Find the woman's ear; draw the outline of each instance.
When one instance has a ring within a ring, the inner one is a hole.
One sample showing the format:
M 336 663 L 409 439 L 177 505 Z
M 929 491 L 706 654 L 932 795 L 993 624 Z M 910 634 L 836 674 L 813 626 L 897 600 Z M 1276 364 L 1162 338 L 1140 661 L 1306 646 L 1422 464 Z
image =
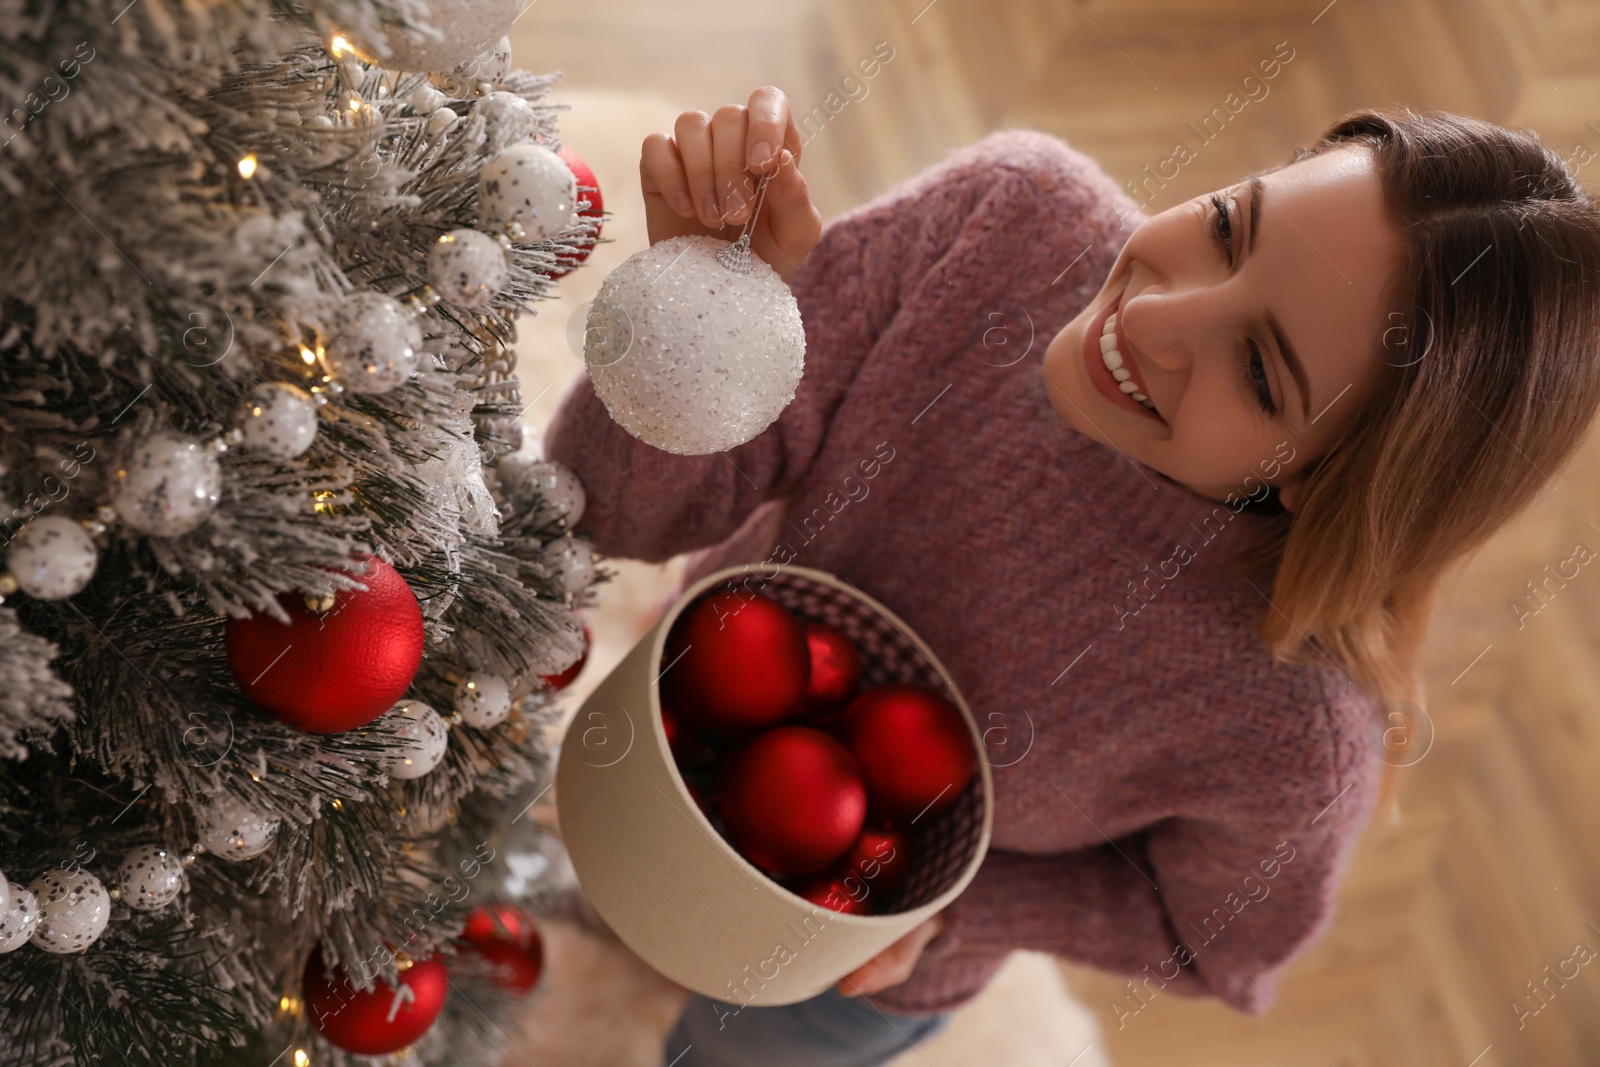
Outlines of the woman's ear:
M 1286 476 L 1277 486 L 1277 498 L 1280 505 L 1286 510 L 1293 512 L 1297 511 L 1304 488 L 1306 476 L 1315 464 L 1307 463 Z

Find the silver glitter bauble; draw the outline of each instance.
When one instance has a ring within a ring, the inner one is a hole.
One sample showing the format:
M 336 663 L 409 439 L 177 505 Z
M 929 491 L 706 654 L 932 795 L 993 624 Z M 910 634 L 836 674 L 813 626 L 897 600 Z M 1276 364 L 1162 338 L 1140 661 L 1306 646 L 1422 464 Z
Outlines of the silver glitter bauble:
M 460 228 L 442 235 L 430 250 L 428 261 L 429 282 L 444 301 L 475 309 L 487 308 L 498 293 L 505 288 L 510 272 L 505 250 L 491 237 L 474 229 Z
M 196 439 L 163 430 L 138 443 L 114 477 L 111 504 L 127 526 L 156 536 L 177 536 L 197 527 L 208 517 L 220 498 L 221 468 L 215 456 Z
M 500 484 L 511 497 L 521 500 L 528 500 L 537 495 L 562 518 L 569 528 L 580 520 L 586 507 L 586 493 L 577 475 L 565 465 L 552 461 L 523 461 L 512 463 L 507 461 L 520 457 L 514 456 L 503 460 L 497 469 Z
M 448 733 L 439 715 L 430 705 L 418 700 L 404 700 L 394 706 L 377 721 L 401 737 L 384 762 L 390 777 L 401 779 L 417 779 L 429 773 L 443 760 L 448 744 Z
M 97 550 L 90 536 L 81 524 L 63 516 L 45 516 L 28 523 L 13 538 L 6 559 L 7 567 L 24 593 L 42 600 L 58 600 L 74 595 L 86 586 L 95 572 L 97 561 Z M 0 903 L 5 899 L 0 891 Z
M 448 70 L 430 72 L 427 77 L 433 85 L 454 99 L 466 99 L 487 94 L 500 89 L 511 66 L 511 46 L 508 36 L 502 36 L 497 40 L 482 47 L 473 56 L 454 65 Z
M 594 552 L 589 542 L 581 538 L 566 536 L 553 541 L 543 549 L 545 562 L 557 571 L 566 589 L 577 594 L 592 585 L 596 576 Z
M 177 899 L 182 887 L 183 865 L 178 855 L 160 846 L 143 846 L 133 850 L 127 854 L 118 870 L 116 881 L 122 892 L 122 900 L 132 908 L 148 911 L 157 910 Z
M 468 725 L 481 729 L 488 729 L 501 723 L 508 717 L 512 703 L 511 687 L 504 678 L 487 672 L 475 671 L 464 676 L 455 691 L 455 708 Z
M 730 272 L 716 257 L 730 243 L 704 234 L 667 238 L 632 256 L 607 275 L 590 309 L 584 356 L 595 392 L 615 421 L 634 436 L 666 452 L 689 455 L 726 451 L 755 437 L 775 421 L 793 397 L 804 370 L 805 332 L 794 294 L 772 267 L 753 255 L 747 273 Z
M 577 224 L 576 205 L 578 194 L 576 176 L 557 153 L 542 145 L 524 143 L 510 146 L 491 157 L 482 169 L 478 183 L 479 211 L 494 227 L 509 228 L 513 223 L 521 226 L 524 242 L 548 239 Z
M 9 907 L 0 914 L 0 954 L 11 952 L 20 947 L 30 939 L 40 919 L 40 909 L 37 899 L 31 891 L 20 886 L 14 886 L 11 891 Z
M 302 455 L 311 444 L 318 428 L 317 409 L 311 395 L 297 385 L 286 382 L 270 382 L 258 385 L 244 406 L 239 421 L 244 445 L 276 458 L 289 459 Z
M 31 935 L 32 942 L 45 951 L 61 954 L 81 951 L 95 942 L 104 930 L 109 918 L 111 905 L 109 895 L 97 877 L 83 870 L 54 869 L 45 872 L 33 880 L 27 888 L 38 900 L 39 919 Z
M 527 0 L 427 0 L 426 22 L 437 34 L 429 35 L 416 28 L 388 26 L 368 32 L 345 29 L 342 33 L 362 58 L 390 70 L 416 72 L 444 70 L 469 60 L 508 34 L 512 23 L 527 6 Z
M 533 105 L 520 95 L 512 92 L 497 91 L 486 94 L 473 105 L 473 113 L 482 117 L 485 125 L 487 150 L 490 154 L 501 152 L 504 148 L 526 141 L 538 127 L 537 113 Z
M 416 365 L 420 330 L 411 313 L 398 300 L 369 290 L 350 295 L 340 308 L 334 333 L 326 346 L 326 356 L 341 384 L 352 392 L 368 394 L 384 393 L 408 380 Z
M 209 851 L 224 859 L 238 861 L 253 858 L 262 854 L 274 843 L 280 827 L 280 819 L 261 815 L 236 798 L 224 797 L 219 808 L 200 817 L 199 842 Z

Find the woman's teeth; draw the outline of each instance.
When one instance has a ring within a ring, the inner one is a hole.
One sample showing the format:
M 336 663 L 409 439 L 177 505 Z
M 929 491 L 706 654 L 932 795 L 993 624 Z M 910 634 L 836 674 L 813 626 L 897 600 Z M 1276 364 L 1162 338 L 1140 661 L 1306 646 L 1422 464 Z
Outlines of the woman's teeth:
M 1119 388 L 1148 409 L 1160 415 L 1154 405 L 1145 395 L 1139 392 L 1131 380 L 1131 374 L 1123 365 L 1123 359 L 1117 348 L 1115 329 L 1117 315 L 1113 312 L 1105 321 L 1100 342 L 1103 361 L 1119 384 Z

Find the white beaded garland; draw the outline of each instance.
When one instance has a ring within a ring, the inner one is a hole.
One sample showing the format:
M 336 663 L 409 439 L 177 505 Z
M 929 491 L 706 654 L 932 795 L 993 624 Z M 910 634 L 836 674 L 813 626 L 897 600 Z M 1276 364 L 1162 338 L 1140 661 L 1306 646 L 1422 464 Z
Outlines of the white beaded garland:
M 257 813 L 243 802 L 230 796 L 223 799 L 220 807 L 201 816 L 198 836 L 200 844 L 223 859 L 239 861 L 256 857 L 265 852 L 275 840 L 280 827 L 280 819 Z
M 774 422 L 792 399 L 804 369 L 805 333 L 795 296 L 774 269 L 754 255 L 747 273 L 730 272 L 716 257 L 730 243 L 704 234 L 667 238 L 627 259 L 607 276 L 590 308 L 584 356 L 595 392 L 614 420 L 635 437 L 669 453 L 694 455 L 725 451 L 754 438 Z
M 492 237 L 472 229 L 460 228 L 442 235 L 431 249 L 428 259 L 429 282 L 445 301 L 473 309 L 485 309 L 505 286 L 509 277 L 509 266 L 504 249 Z
M 580 593 L 594 582 L 596 575 L 594 552 L 589 542 L 581 538 L 566 536 L 556 540 L 544 548 L 544 561 L 558 572 L 567 591 Z
M 484 121 L 489 154 L 497 153 L 509 146 L 523 142 L 533 134 L 538 125 L 536 109 L 520 94 L 503 91 L 487 93 L 473 105 L 473 113 L 479 115 Z
M 42 873 L 29 884 L 29 890 L 38 900 L 39 918 L 31 936 L 33 943 L 45 951 L 61 954 L 81 951 L 95 942 L 104 930 L 109 918 L 111 903 L 109 895 L 97 877 L 83 870 L 55 869 Z
M 310 394 L 295 384 L 284 382 L 268 382 L 258 386 L 244 405 L 239 421 L 244 445 L 276 458 L 289 459 L 302 455 L 310 445 L 317 431 L 318 423 L 316 406 Z
M 111 504 L 126 524 L 137 530 L 157 536 L 177 536 L 195 528 L 207 518 L 220 499 L 221 469 L 216 456 L 191 437 L 162 430 L 138 443 L 114 477 Z
M 362 291 L 347 297 L 340 309 L 334 334 L 326 346 L 326 355 L 341 383 L 352 392 L 368 394 L 384 393 L 408 380 L 416 365 L 419 328 L 410 312 L 397 300 L 378 292 Z
M 478 183 L 479 211 L 492 225 L 509 229 L 514 224 L 521 226 L 524 241 L 549 239 L 576 224 L 577 180 L 571 169 L 559 155 L 543 145 L 524 143 L 511 145 L 492 156 L 484 166 Z
M 121 888 L 123 901 L 133 908 L 147 911 L 158 910 L 175 900 L 182 888 L 183 865 L 178 856 L 161 846 L 142 846 L 126 854 L 117 874 L 116 884 Z
M 527 0 L 429 0 L 426 6 L 428 25 L 438 33 L 431 36 L 411 27 L 389 27 L 364 33 L 349 28 L 342 33 L 362 57 L 389 70 L 422 72 L 448 69 L 475 56 L 487 46 L 506 36 L 514 20 L 527 7 Z
M 97 553 L 94 543 L 82 525 L 64 516 L 44 516 L 24 525 L 12 541 L 7 557 L 7 567 L 24 593 L 42 600 L 58 600 L 74 595 L 86 586 L 96 570 Z M 5 898 L 0 891 L 0 902 Z
M 443 759 L 448 743 L 448 734 L 441 718 L 431 706 L 419 700 L 407 700 L 397 703 L 378 720 L 399 734 L 401 740 L 384 761 L 391 777 L 401 779 L 417 779 L 432 771 Z
M 505 679 L 492 673 L 478 671 L 467 674 L 458 684 L 455 694 L 455 707 L 467 724 L 480 729 L 488 729 L 501 723 L 508 717 L 512 703 L 511 687 Z
M 459 99 L 482 95 L 500 89 L 511 67 L 511 47 L 508 35 L 487 44 L 471 57 L 456 64 L 446 71 L 435 71 L 428 74 L 428 81 L 451 97 Z
M 38 900 L 31 891 L 20 886 L 13 886 L 11 892 L 9 907 L 0 914 L 0 954 L 8 953 L 19 948 L 30 939 L 40 919 L 40 910 Z

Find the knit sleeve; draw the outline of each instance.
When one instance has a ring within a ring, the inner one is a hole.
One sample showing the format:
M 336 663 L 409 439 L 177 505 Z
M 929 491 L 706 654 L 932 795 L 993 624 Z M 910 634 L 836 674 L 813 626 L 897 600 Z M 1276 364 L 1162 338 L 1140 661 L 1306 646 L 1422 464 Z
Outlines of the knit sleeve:
M 934 983 L 925 994 L 909 989 L 898 1003 L 912 1004 L 919 995 L 935 1002 L 939 959 L 971 960 L 1019 949 L 1042 951 L 1134 979 L 1140 992 L 1118 1011 L 1137 1012 L 1142 1002 L 1164 994 L 1218 997 L 1242 1013 L 1264 1014 L 1275 998 L 1277 984 L 1288 962 L 1312 943 L 1331 920 L 1336 887 L 1351 847 L 1372 813 L 1374 772 L 1352 757 L 1313 794 L 1319 806 L 1295 805 L 1301 816 L 1289 822 L 1279 810 L 1239 811 L 1222 820 L 1210 813 L 1175 815 L 1143 830 L 1079 850 L 1042 855 L 990 850 L 969 888 L 946 910 L 946 932 L 930 946 L 929 971 Z
M 638 440 L 611 419 L 585 373 L 573 381 L 545 433 L 545 456 L 574 470 L 588 494 L 585 512 L 573 529 L 606 555 L 655 562 L 727 539 L 762 501 L 788 495 L 801 481 L 824 443 L 832 418 L 864 363 L 872 359 L 896 319 L 918 300 L 938 300 L 940 290 L 953 284 L 944 266 L 959 253 L 970 220 L 989 219 L 1030 192 L 1026 171 L 1001 165 L 1017 132 L 1003 130 L 964 147 L 877 197 L 829 221 L 790 283 L 806 329 L 805 369 L 793 399 L 773 424 L 750 441 L 724 452 L 693 456 L 671 454 Z

